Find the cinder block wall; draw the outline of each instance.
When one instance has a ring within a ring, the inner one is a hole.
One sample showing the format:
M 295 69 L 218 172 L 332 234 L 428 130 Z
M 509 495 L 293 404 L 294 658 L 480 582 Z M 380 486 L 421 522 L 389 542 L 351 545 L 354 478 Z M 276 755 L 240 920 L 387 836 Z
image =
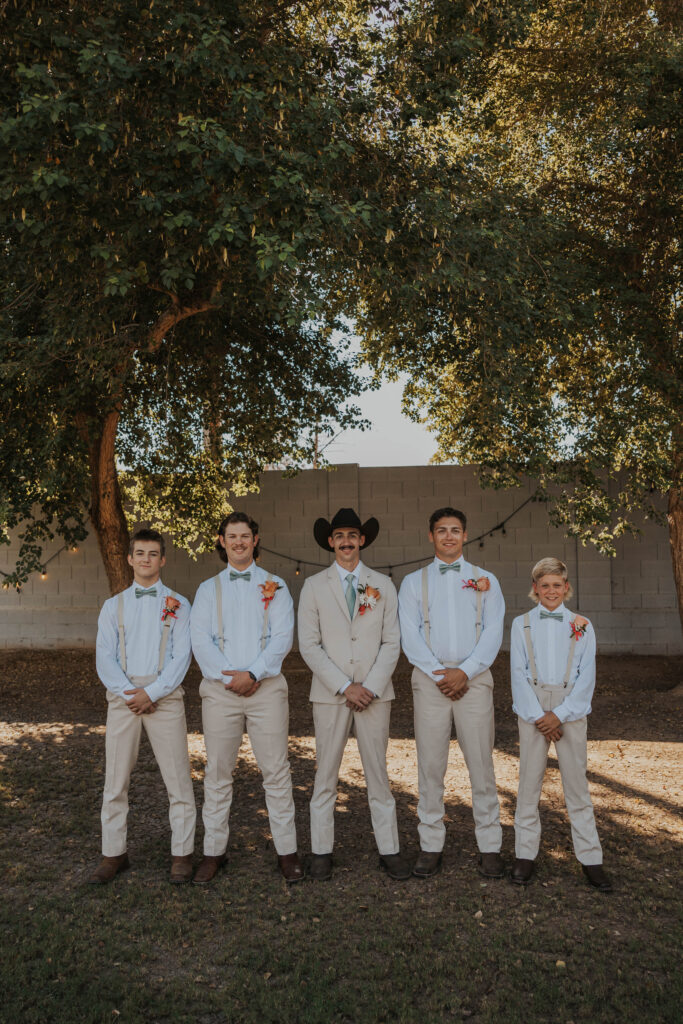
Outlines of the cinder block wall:
M 422 564 L 401 565 L 414 559 L 428 560 L 432 552 L 426 536 L 428 516 L 437 507 L 451 504 L 467 513 L 469 538 L 485 533 L 484 546 L 472 542 L 466 549 L 467 559 L 499 576 L 507 604 L 507 621 L 528 608 L 529 568 L 539 558 L 553 554 L 566 561 L 577 593 L 570 605 L 593 620 L 602 653 L 675 654 L 683 651 L 666 527 L 644 522 L 642 537 L 621 539 L 617 559 L 604 559 L 592 549 L 579 546 L 548 525 L 545 506 L 531 502 L 511 518 L 504 532 L 487 533 L 520 506 L 536 488 L 532 481 L 520 489 L 499 492 L 480 488 L 473 467 L 441 466 L 361 468 L 352 463 L 332 470 L 308 470 L 289 480 L 276 470 L 262 474 L 260 492 L 234 502 L 260 523 L 262 545 L 278 554 L 263 552 L 260 563 L 286 579 L 296 604 L 304 579 L 331 561 L 313 540 L 312 525 L 317 516 L 331 517 L 340 506 L 354 506 L 364 520 L 375 514 L 381 523 L 380 535 L 365 557 L 367 564 L 391 572 L 398 587 L 404 575 Z M 45 581 L 35 574 L 20 592 L 0 590 L 0 647 L 93 646 L 98 614 L 109 592 L 96 541 L 92 534 L 76 552 L 62 552 L 49 566 Z M 199 583 L 223 567 L 216 555 L 205 555 L 195 563 L 182 553 L 170 550 L 164 574 L 166 583 L 191 599 Z M 13 565 L 14 549 L 0 546 L 0 570 Z

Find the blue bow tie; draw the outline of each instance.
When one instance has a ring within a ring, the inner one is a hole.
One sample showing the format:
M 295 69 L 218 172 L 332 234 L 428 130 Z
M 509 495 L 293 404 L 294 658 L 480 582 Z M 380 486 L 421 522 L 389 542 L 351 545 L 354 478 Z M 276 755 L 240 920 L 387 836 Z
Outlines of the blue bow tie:
M 249 581 L 251 578 L 251 572 L 249 571 L 242 573 L 237 572 L 230 570 L 230 581 L 239 580 Z
M 146 596 L 156 596 L 157 592 L 155 587 L 148 589 L 144 589 L 137 587 L 135 589 L 135 597 L 140 598 Z
M 559 612 L 548 612 L 541 610 L 540 615 L 540 619 L 554 619 L 559 621 L 563 621 L 563 614 Z
M 461 572 L 461 567 L 460 562 L 457 562 L 449 564 L 439 564 L 439 571 L 442 575 L 451 570 L 456 570 L 454 571 Z

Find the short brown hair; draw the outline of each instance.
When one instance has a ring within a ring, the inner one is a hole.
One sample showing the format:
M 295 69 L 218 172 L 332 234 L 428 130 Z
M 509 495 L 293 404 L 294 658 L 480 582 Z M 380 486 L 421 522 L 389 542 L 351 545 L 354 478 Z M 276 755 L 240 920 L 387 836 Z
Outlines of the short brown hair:
M 433 512 L 429 520 L 429 531 L 431 534 L 437 522 L 444 518 L 455 518 L 461 521 L 463 532 L 468 528 L 465 514 L 461 511 L 450 507 L 444 507 Z
M 568 582 L 568 572 L 566 564 L 558 559 L 551 557 L 540 559 L 532 569 L 532 583 L 537 583 L 539 579 L 546 575 L 558 575 Z M 539 603 L 539 599 L 532 585 L 528 597 L 536 603 Z M 573 594 L 573 590 L 570 584 L 565 596 L 566 598 L 570 598 Z
M 225 549 L 220 542 L 220 538 L 223 537 L 228 526 L 233 523 L 245 523 L 250 529 L 253 537 L 258 536 L 258 523 L 250 517 L 247 513 L 235 511 L 224 518 L 219 525 L 216 538 L 215 548 L 221 560 L 226 563 L 229 561 Z M 257 542 L 253 554 L 255 560 L 258 559 L 260 552 L 260 547 Z
M 141 541 L 155 542 L 159 544 L 161 556 L 165 557 L 165 542 L 161 533 L 156 530 L 148 528 L 140 528 L 131 537 L 129 548 L 129 552 L 132 558 L 134 550 L 135 542 Z

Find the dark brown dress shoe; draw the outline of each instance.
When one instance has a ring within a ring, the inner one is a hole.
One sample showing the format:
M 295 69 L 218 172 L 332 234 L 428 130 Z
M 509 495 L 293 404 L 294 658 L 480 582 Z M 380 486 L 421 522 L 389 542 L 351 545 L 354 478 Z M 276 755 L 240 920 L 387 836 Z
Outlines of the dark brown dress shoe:
M 333 868 L 332 853 L 323 855 L 315 854 L 311 854 L 309 859 L 308 870 L 309 877 L 315 880 L 320 881 L 329 880 L 332 876 L 332 866 Z
M 304 870 L 297 852 L 287 855 L 278 855 L 278 863 L 279 869 L 288 884 L 294 884 L 304 879 Z
M 130 867 L 130 863 L 127 853 L 114 857 L 103 857 L 98 866 L 88 879 L 88 884 L 96 884 L 100 885 L 109 883 L 117 874 L 126 870 Z
M 502 859 L 500 853 L 494 852 L 481 853 L 479 857 L 479 873 L 486 878 L 498 879 L 504 877 L 504 868 Z
M 534 860 L 521 858 L 517 858 L 514 863 L 510 878 L 514 884 L 526 886 L 531 882 L 534 871 Z
M 380 855 L 379 860 L 379 865 L 381 869 L 385 870 L 390 878 L 396 880 L 405 880 L 409 878 L 412 873 L 409 865 L 400 852 L 399 853 L 388 855 Z
M 169 880 L 171 884 L 186 884 L 190 882 L 192 877 L 192 862 L 193 856 L 191 855 L 173 856 L 170 872 Z
M 604 870 L 602 864 L 596 865 L 582 865 L 582 870 L 590 885 L 602 892 L 612 892 L 613 888 L 611 881 Z
M 436 874 L 440 871 L 442 862 L 442 852 L 430 852 L 421 850 L 417 859 L 412 869 L 412 875 L 421 878 L 427 878 Z
M 225 854 L 218 856 L 204 856 L 192 880 L 192 884 L 201 885 L 206 884 L 212 881 L 220 868 L 227 861 L 227 855 Z

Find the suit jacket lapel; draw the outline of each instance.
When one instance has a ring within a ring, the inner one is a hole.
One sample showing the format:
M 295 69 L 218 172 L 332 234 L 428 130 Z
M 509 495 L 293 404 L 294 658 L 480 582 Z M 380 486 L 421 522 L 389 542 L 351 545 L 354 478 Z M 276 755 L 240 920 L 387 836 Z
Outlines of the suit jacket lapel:
M 335 562 L 330 567 L 327 575 L 330 586 L 337 602 L 347 621 L 350 621 L 348 607 L 346 603 L 343 586 Z

